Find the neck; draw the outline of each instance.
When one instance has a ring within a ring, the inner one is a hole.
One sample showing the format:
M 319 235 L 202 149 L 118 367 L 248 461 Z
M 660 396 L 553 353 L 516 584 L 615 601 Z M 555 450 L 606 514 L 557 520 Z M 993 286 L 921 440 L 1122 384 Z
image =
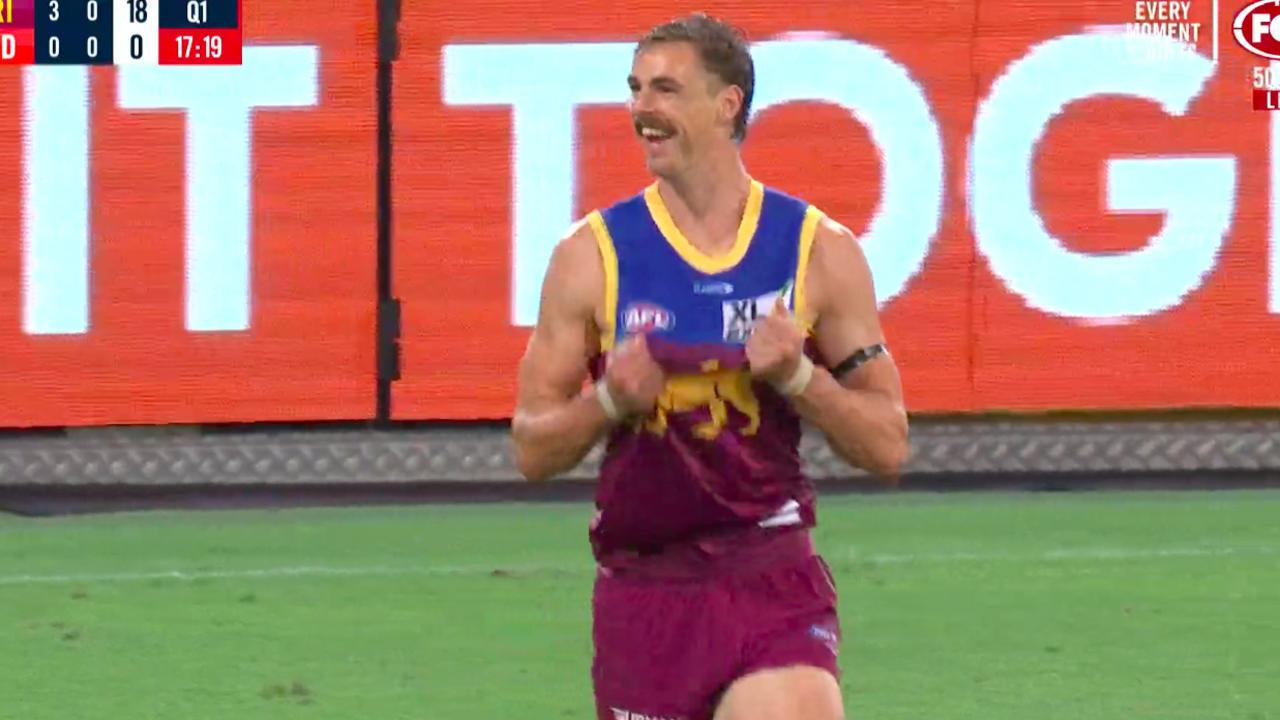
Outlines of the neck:
M 701 222 L 732 219 L 735 228 L 738 223 L 749 192 L 751 179 L 737 152 L 733 151 L 706 158 L 690 167 L 678 175 L 659 179 L 658 185 L 665 202 L 672 211 L 681 215 L 687 215 Z

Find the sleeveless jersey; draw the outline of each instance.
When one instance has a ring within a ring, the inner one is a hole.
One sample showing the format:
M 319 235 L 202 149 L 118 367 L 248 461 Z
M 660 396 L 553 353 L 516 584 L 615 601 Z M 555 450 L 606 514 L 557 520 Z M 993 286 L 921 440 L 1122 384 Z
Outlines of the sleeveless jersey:
M 654 184 L 638 195 L 588 215 L 605 264 L 607 327 L 602 329 L 601 353 L 593 363 L 593 377 L 602 377 L 610 350 L 627 336 L 644 332 L 650 352 L 666 373 L 667 383 L 650 415 L 616 427 L 609 437 L 596 492 L 596 515 L 591 528 L 592 551 L 604 566 L 690 544 L 709 551 L 744 534 L 807 526 L 814 524 L 813 488 L 802 472 L 799 456 L 800 420 L 788 401 L 767 384 L 751 380 L 744 346 L 755 318 L 770 313 L 780 295 L 796 317 L 804 317 L 804 274 L 820 212 L 812 206 L 753 180 L 736 241 L 728 254 L 712 257 L 702 254 L 678 231 Z

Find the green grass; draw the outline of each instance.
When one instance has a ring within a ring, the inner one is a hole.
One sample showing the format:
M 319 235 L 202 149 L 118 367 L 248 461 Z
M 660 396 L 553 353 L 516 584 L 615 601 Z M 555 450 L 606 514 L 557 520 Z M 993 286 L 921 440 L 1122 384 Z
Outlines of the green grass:
M 390 719 L 591 718 L 589 608 L 592 568 L 586 541 L 586 504 L 136 514 L 33 520 L 0 516 L 0 718 L 18 720 L 259 719 Z M 819 545 L 837 575 L 846 637 L 842 655 L 850 716 L 864 719 L 1097 720 L 1280 720 L 1280 492 L 1046 495 L 958 494 L 826 498 L 820 506 Z

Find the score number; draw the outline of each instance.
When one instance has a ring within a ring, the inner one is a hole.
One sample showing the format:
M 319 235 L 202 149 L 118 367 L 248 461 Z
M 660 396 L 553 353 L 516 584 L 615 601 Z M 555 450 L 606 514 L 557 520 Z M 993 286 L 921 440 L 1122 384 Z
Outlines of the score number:
M 85 7 L 86 19 L 90 22 L 97 22 L 99 18 L 99 0 L 87 0 Z M 60 0 L 49 0 L 48 5 L 49 12 L 48 17 L 50 21 L 57 22 L 62 18 L 61 4 Z M 89 58 L 96 59 L 99 53 L 99 39 L 95 36 L 90 36 L 86 43 L 86 52 Z M 58 58 L 61 52 L 61 40 L 57 35 L 49 36 L 49 57 Z
M 148 0 L 127 0 L 127 4 L 129 9 L 129 21 L 133 23 L 146 24 L 148 17 Z M 141 35 L 137 34 L 133 34 L 130 39 L 130 57 L 134 59 L 141 59 L 143 56 L 143 39 Z

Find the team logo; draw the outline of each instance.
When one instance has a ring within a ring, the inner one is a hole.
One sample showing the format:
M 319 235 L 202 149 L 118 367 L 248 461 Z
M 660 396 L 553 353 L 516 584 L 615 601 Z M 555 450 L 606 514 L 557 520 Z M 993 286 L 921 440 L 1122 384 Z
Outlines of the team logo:
M 675 314 L 653 303 L 639 302 L 628 305 L 623 314 L 623 327 L 627 333 L 641 333 L 669 331 L 675 326 Z
M 693 436 L 703 440 L 713 441 L 727 430 L 741 436 L 753 436 L 759 431 L 761 417 L 760 405 L 752 386 L 752 376 L 746 371 L 720 370 L 713 364 L 701 373 L 681 374 L 669 377 L 663 391 L 657 400 L 654 412 L 645 423 L 645 429 L 659 437 L 668 431 L 672 418 L 705 411 L 706 416 L 690 428 Z
M 1238 12 L 1233 22 L 1234 37 L 1238 44 L 1250 53 L 1266 58 L 1280 59 L 1280 21 L 1280 0 L 1259 0 L 1248 5 Z

